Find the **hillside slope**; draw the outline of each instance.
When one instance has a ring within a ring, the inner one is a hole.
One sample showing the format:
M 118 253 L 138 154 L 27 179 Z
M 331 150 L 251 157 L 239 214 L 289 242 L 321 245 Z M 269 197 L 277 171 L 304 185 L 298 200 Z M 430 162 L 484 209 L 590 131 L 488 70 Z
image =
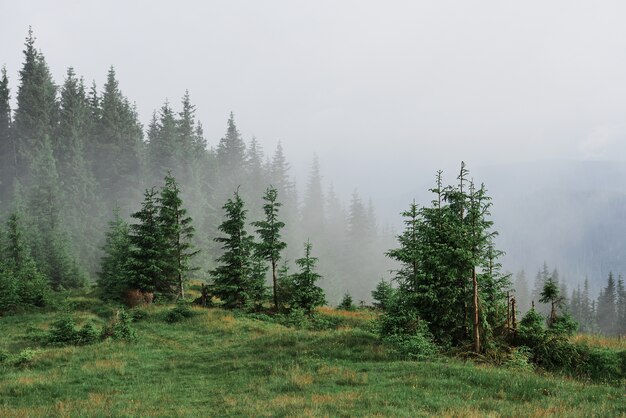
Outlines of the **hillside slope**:
M 55 315 L 27 314 L 0 318 L 0 351 L 10 354 L 0 365 L 0 417 L 69 416 L 441 416 L 625 416 L 626 412 L 623 388 L 591 384 L 537 374 L 531 371 L 489 367 L 448 360 L 425 362 L 401 361 L 368 330 L 371 315 L 327 310 L 326 315 L 347 317 L 340 329 L 322 331 L 298 330 L 217 309 L 195 309 L 195 317 L 173 324 L 164 323 L 163 318 L 169 307 L 153 306 L 146 310 L 147 317 L 135 324 L 139 338 L 135 344 L 108 342 L 82 347 L 45 348 L 36 346 L 37 337 L 45 333 Z M 20 368 L 11 359 L 27 346 L 36 349 L 35 357 Z M 92 320 L 103 325 L 104 320 L 90 312 L 85 311 L 74 314 L 81 321 Z

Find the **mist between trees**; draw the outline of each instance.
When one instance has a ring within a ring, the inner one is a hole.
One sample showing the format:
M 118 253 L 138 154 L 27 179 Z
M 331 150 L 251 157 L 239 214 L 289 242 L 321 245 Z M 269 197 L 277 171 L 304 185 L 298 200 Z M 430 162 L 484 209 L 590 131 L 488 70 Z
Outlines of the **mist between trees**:
M 329 302 L 336 303 L 345 292 L 350 292 L 357 301 L 371 301 L 370 291 L 381 278 L 388 274 L 394 263 L 383 255 L 394 241 L 392 230 L 378 227 L 374 207 L 355 192 L 348 202 L 343 202 L 334 191 L 332 183 L 324 182 L 318 160 L 313 155 L 309 178 L 304 186 L 297 187 L 291 175 L 286 152 L 281 143 L 272 152 L 265 152 L 254 137 L 244 141 L 232 113 L 227 119 L 224 137 L 212 144 L 205 137 L 189 93 L 185 92 L 179 104 L 164 103 L 153 115 L 148 127 L 141 126 L 135 106 L 121 91 L 114 69 L 110 67 L 104 86 L 89 85 L 70 67 L 60 86 L 53 80 L 43 53 L 37 50 L 34 35 L 30 30 L 24 46 L 24 59 L 16 89 L 12 89 L 5 68 L 0 76 L 0 216 L 4 223 L 13 213 L 38 270 L 48 278 L 53 288 L 77 287 L 96 279 L 100 267 L 108 224 L 116 212 L 125 222 L 138 210 L 145 190 L 160 186 L 169 172 L 179 185 L 181 197 L 196 230 L 191 243 L 202 252 L 192 260 L 196 268 L 191 276 L 205 281 L 222 251 L 214 239 L 220 235 L 218 228 L 224 217 L 223 205 L 236 189 L 246 204 L 248 222 L 259 221 L 263 216 L 263 195 L 268 186 L 274 186 L 282 204 L 281 215 L 286 225 L 282 234 L 287 245 L 282 258 L 292 267 L 301 255 L 303 242 L 310 240 L 319 259 L 319 269 Z M 10 109 L 11 95 L 15 93 L 16 109 Z
M 211 281 L 224 250 L 216 239 L 223 236 L 224 204 L 235 194 L 245 203 L 247 232 L 255 235 L 255 223 L 265 219 L 263 196 L 271 185 L 281 205 L 280 220 L 285 223 L 280 267 L 293 270 L 303 255 L 303 242 L 311 242 L 321 280 L 317 283 L 325 290 L 327 303 L 335 304 L 348 292 L 356 303 L 372 301 L 371 292 L 380 280 L 402 272 L 403 254 L 388 249 L 398 246 L 394 231 L 378 226 L 373 205 L 364 201 L 355 191 L 347 204 L 336 195 L 330 182 L 325 188 L 319 162 L 314 155 L 307 183 L 298 189 L 290 174 L 290 166 L 282 143 L 266 154 L 255 138 L 244 141 L 232 113 L 227 118 L 224 137 L 215 143 L 207 142 L 188 91 L 176 106 L 166 101 L 154 114 L 146 129 L 140 124 L 134 104 L 121 92 L 114 68 L 109 69 L 105 86 L 87 85 L 70 67 L 60 87 L 52 78 L 43 53 L 36 49 L 34 36 L 30 31 L 24 47 L 24 60 L 15 94 L 17 106 L 11 110 L 11 89 L 5 68 L 0 75 L 0 216 L 4 225 L 1 238 L 5 256 L 18 263 L 11 270 L 16 277 L 30 277 L 29 285 L 13 291 L 30 304 L 42 304 L 49 290 L 78 287 L 94 281 L 102 269 L 110 222 L 121 228 L 137 228 L 130 215 L 141 213 L 140 203 L 154 186 L 155 200 L 166 175 L 174 182 L 195 233 L 189 235 L 189 245 L 201 252 L 189 259 L 188 278 Z M 570 312 L 585 332 L 624 333 L 624 281 L 611 277 L 596 303 L 586 287 L 569 292 L 555 270 L 551 274 L 546 266 L 538 273 L 532 291 L 522 270 L 510 281 L 507 273 L 484 273 L 500 267 L 497 261 L 499 254 L 488 239 L 491 252 L 473 264 L 477 276 L 490 277 L 494 284 L 481 297 L 491 297 L 497 311 L 505 291 L 515 291 L 521 313 L 528 311 L 533 300 L 539 311 L 549 314 L 547 304 L 540 303 L 542 289 L 550 279 L 559 285 L 559 309 Z M 472 323 L 468 318 L 471 301 L 466 299 L 456 312 L 457 335 L 465 335 Z M 261 272 L 267 284 L 273 282 L 270 269 Z M 472 293 L 459 286 L 463 299 Z M 459 272 L 451 276 L 457 280 L 463 275 Z M 432 324 L 443 319 L 434 316 Z

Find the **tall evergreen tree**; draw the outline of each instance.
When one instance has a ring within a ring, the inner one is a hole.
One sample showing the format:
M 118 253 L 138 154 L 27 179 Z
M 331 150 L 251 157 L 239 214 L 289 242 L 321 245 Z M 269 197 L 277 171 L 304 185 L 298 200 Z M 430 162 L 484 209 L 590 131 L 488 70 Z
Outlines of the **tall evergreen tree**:
M 54 155 L 56 159 L 61 189 L 66 203 L 63 208 L 62 221 L 66 227 L 70 237 L 71 248 L 83 265 L 91 271 L 95 271 L 99 254 L 97 243 L 101 236 L 103 228 L 101 212 L 102 202 L 96 191 L 96 183 L 86 159 L 85 142 L 90 135 L 91 125 L 89 103 L 87 99 L 83 82 L 76 77 L 74 70 L 70 67 L 61 90 L 59 122 L 53 146 Z
M 626 289 L 624 283 L 623 277 L 620 275 L 618 278 L 616 290 L 616 327 L 615 332 L 619 335 L 626 335 Z
M 59 183 L 59 179 L 51 144 L 45 137 L 41 149 L 33 164 L 32 183 L 28 205 L 29 220 L 32 226 L 30 232 L 33 254 L 39 268 L 46 275 L 54 289 L 83 286 L 86 281 L 85 275 L 72 255 L 60 213 L 62 208 L 61 204 L 62 194 Z
M 616 291 L 616 285 L 614 276 L 612 272 L 610 272 L 607 281 L 607 285 L 598 298 L 597 305 L 597 320 L 599 328 L 604 333 L 610 335 L 616 333 L 616 302 L 617 298 Z
M 17 94 L 17 105 L 13 128 L 13 137 L 16 145 L 18 174 L 22 177 L 24 184 L 29 184 L 31 166 L 41 149 L 45 138 L 52 138 L 56 127 L 57 115 L 56 87 L 53 81 L 44 57 L 35 47 L 35 38 L 30 28 L 25 44 L 23 66 L 20 72 L 20 83 Z
M 325 226 L 325 200 L 322 188 L 322 184 L 318 156 L 314 156 L 312 165 L 304 197 L 304 203 L 302 211 L 303 225 L 306 227 L 307 235 L 312 236 L 317 243 L 324 234 Z
M 94 170 L 94 174 L 100 185 L 101 192 L 109 197 L 112 204 L 119 206 L 123 213 L 128 211 L 140 192 L 140 177 L 142 166 L 140 157 L 143 137 L 142 128 L 138 120 L 136 110 L 122 94 L 116 77 L 115 70 L 111 67 L 107 75 L 107 80 L 102 94 L 97 100 L 99 108 L 93 110 L 93 103 L 90 107 L 97 118 L 94 122 L 93 130 L 96 138 L 92 138 L 89 157 Z
M 216 155 L 218 167 L 221 179 L 221 183 L 222 189 L 220 193 L 220 199 L 225 197 L 228 193 L 242 184 L 245 177 L 246 155 L 246 147 L 241 135 L 235 123 L 234 115 L 231 111 L 227 124 L 227 130 L 225 135 L 219 142 Z
M 192 221 L 183 205 L 180 188 L 174 177 L 169 174 L 165 177 L 165 184 L 161 191 L 159 201 L 159 217 L 160 225 L 164 238 L 166 247 L 163 276 L 167 284 L 176 289 L 178 297 L 185 299 L 185 284 L 188 279 L 188 273 L 196 269 L 191 265 L 191 259 L 200 252 L 194 248 L 192 242 L 195 232 Z
M 178 131 L 177 122 L 173 111 L 168 102 L 166 101 L 160 110 L 158 120 L 154 116 L 149 128 L 147 149 L 148 157 L 148 165 L 153 181 L 163 178 L 168 173 L 174 173 L 178 174 L 178 167 L 182 166 L 183 161 L 179 157 Z
M 131 252 L 129 260 L 130 279 L 129 284 L 131 289 L 136 289 L 143 292 L 168 291 L 163 283 L 165 267 L 166 242 L 159 219 L 159 208 L 157 202 L 157 192 L 152 188 L 144 191 L 144 200 L 140 210 L 132 214 L 133 218 L 137 219 L 137 223 L 130 225 L 130 234 Z
M 12 119 L 11 114 L 9 81 L 7 75 L 6 67 L 2 67 L 0 74 L 0 202 L 5 202 L 9 200 L 16 173 L 16 152 L 11 135 L 11 123 Z
M 121 301 L 125 292 L 129 289 L 132 274 L 129 265 L 131 254 L 131 242 L 129 225 L 121 217 L 118 209 L 114 209 L 114 217 L 109 223 L 109 228 L 106 234 L 106 241 L 103 249 L 104 255 L 101 261 L 101 267 L 98 277 L 97 284 L 103 298 Z
M 282 240 L 281 231 L 285 225 L 278 217 L 279 210 L 282 205 L 278 200 L 277 190 L 274 187 L 270 186 L 263 197 L 265 203 L 263 207 L 265 214 L 265 219 L 261 221 L 252 222 L 261 241 L 256 245 L 256 254 L 270 263 L 272 272 L 273 295 L 275 310 L 278 311 L 279 307 L 277 272 L 277 264 L 281 257 L 281 252 L 286 248 L 287 244 Z
M 246 223 L 246 209 L 244 209 L 244 203 L 237 190 L 232 198 L 228 199 L 223 208 L 226 213 L 226 218 L 218 228 L 225 236 L 215 238 L 215 241 L 222 244 L 223 254 L 216 260 L 219 264 L 211 273 L 213 280 L 212 289 L 214 294 L 220 298 L 227 308 L 248 307 L 260 301 L 259 291 L 263 283 L 258 284 L 259 278 L 252 275 L 253 249 L 254 244 L 253 237 L 248 234 L 245 227 Z
M 18 210 L 11 213 L 7 222 L 7 236 L 6 243 L 3 249 L 5 272 L 13 283 L 15 301 L 23 305 L 29 305 L 41 307 L 45 306 L 49 303 L 50 295 L 50 287 L 48 282 L 44 275 L 38 269 L 35 262 L 32 257 L 30 249 L 28 245 L 22 223 L 23 223 L 22 216 Z

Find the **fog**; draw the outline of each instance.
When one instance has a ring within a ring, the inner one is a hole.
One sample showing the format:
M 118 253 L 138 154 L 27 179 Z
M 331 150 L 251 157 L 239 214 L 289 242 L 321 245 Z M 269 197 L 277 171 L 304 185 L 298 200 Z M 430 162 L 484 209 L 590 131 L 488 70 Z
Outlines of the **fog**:
M 618 177 L 626 158 L 626 24 L 626 4 L 618 1 L 485 2 L 265 1 L 168 2 L 164 1 L 1 1 L 0 64 L 5 64 L 15 93 L 23 58 L 21 49 L 29 24 L 58 84 L 71 64 L 88 84 L 104 85 L 107 68 L 114 65 L 123 93 L 135 103 L 145 128 L 152 114 L 167 99 L 176 104 L 188 89 L 209 145 L 215 147 L 224 134 L 226 119 L 232 110 L 246 143 L 254 135 L 269 155 L 281 140 L 299 188 L 303 192 L 314 153 L 319 159 L 325 191 L 331 183 L 346 202 L 354 189 L 376 206 L 379 223 L 400 226 L 399 214 L 414 197 L 426 204 L 436 169 L 443 169 L 451 181 L 461 159 L 467 162 L 475 178 L 493 191 L 496 226 L 507 254 L 505 268 L 516 270 L 525 267 L 531 277 L 544 260 L 556 265 L 577 283 L 584 275 L 603 276 L 608 270 L 622 268 L 620 236 L 612 236 L 606 247 L 616 254 L 601 262 L 594 256 L 574 266 L 590 237 L 585 232 L 601 212 L 607 224 L 621 213 L 601 210 L 623 200 L 624 188 Z M 574 198 L 563 194 L 583 191 L 603 195 L 591 205 L 588 194 Z M 588 207 L 583 211 L 569 211 L 581 201 Z M 552 219 L 562 220 L 561 228 L 552 230 Z M 613 161 L 612 170 L 601 164 L 577 165 Z M 541 223 L 542 234 L 529 233 Z M 518 203 L 533 201 L 532 209 Z

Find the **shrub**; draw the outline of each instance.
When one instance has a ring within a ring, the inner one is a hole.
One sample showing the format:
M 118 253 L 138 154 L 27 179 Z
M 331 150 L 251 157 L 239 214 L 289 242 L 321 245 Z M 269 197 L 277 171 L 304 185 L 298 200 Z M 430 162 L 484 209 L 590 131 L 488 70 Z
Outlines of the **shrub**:
M 0 364 L 5 362 L 9 357 L 8 353 L 4 352 L 5 351 L 0 351 Z
M 522 346 L 511 351 L 505 362 L 504 360 L 503 366 L 508 368 L 526 370 L 532 370 L 533 366 L 531 360 L 533 353 L 528 347 Z
M 131 326 L 132 318 L 123 310 L 119 310 L 116 319 L 111 328 L 111 336 L 113 340 L 120 341 L 134 342 L 137 339 L 136 332 Z
M 97 343 L 100 337 L 100 332 L 96 328 L 92 322 L 87 323 L 78 331 L 77 336 L 76 345 L 87 345 Z
M 166 314 L 165 321 L 171 323 L 179 322 L 185 319 L 192 317 L 194 314 L 187 303 L 181 300 L 177 304 L 177 305 Z
M 139 308 L 135 308 L 130 311 L 130 315 L 133 321 L 136 322 L 147 318 L 149 315 L 147 311 L 143 309 Z
M 579 325 L 569 314 L 564 314 L 556 317 L 550 327 L 550 332 L 559 335 L 566 336 L 570 336 L 574 334 L 578 329 Z
M 33 360 L 37 353 L 37 351 L 29 348 L 26 348 L 19 353 L 15 359 L 14 364 L 18 367 L 27 367 L 33 364 Z
M 438 349 L 425 325 L 421 330 L 417 331 L 413 335 L 401 334 L 389 335 L 382 338 L 383 340 L 391 345 L 396 353 L 401 357 L 411 360 L 423 360 L 433 356 L 437 353 Z
M 308 320 L 306 312 L 304 309 L 297 307 L 292 307 L 287 315 L 281 315 L 279 321 L 282 325 L 290 327 L 301 328 L 305 327 L 308 323 Z
M 53 323 L 47 337 L 47 343 L 53 345 L 61 346 L 68 345 L 72 345 L 76 344 L 79 338 L 79 334 L 76 329 L 76 325 L 72 317 L 69 313 L 65 313 Z

